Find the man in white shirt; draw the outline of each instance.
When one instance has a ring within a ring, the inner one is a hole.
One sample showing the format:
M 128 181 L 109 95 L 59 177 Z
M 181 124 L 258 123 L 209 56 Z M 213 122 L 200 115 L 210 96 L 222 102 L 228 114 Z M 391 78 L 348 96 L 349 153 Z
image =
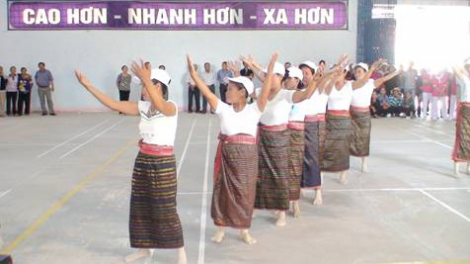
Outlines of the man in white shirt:
M 188 73 L 186 77 L 186 82 L 188 86 L 188 112 L 191 113 L 193 112 L 192 106 L 193 104 L 193 97 L 194 97 L 196 105 L 196 113 L 200 113 L 200 92 L 196 86 L 189 73 Z M 194 67 L 197 71 L 197 65 L 194 65 Z
M 212 93 L 215 93 L 215 85 L 216 77 L 215 73 L 211 70 L 211 66 L 210 63 L 206 62 L 204 65 L 204 70 L 201 76 L 204 83 L 208 86 Z M 207 101 L 205 97 L 203 97 L 203 103 L 202 110 L 202 114 L 205 114 L 207 111 Z M 212 109 L 211 108 L 211 113 L 214 113 Z

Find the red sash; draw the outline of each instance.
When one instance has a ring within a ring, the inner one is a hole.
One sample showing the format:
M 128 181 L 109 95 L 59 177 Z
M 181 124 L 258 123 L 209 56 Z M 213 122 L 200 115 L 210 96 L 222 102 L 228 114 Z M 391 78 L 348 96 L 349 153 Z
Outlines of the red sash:
M 157 156 L 171 156 L 174 154 L 174 150 L 173 146 L 162 146 L 144 143 L 141 139 L 139 142 L 140 152 L 141 152 L 148 155 Z

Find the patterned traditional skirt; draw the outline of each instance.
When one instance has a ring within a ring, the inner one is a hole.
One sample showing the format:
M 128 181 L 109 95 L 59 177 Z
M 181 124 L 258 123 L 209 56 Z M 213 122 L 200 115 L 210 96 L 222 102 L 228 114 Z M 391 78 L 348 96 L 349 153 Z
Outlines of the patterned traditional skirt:
M 280 210 L 289 210 L 289 204 L 288 163 L 289 131 L 285 125 L 271 127 L 263 126 L 259 126 L 258 152 L 259 154 L 259 171 L 258 175 L 255 208 L 259 209 Z
M 458 113 L 456 125 L 456 135 L 452 158 L 456 162 L 470 162 L 470 103 L 460 103 L 458 109 Z
M 251 223 L 256 193 L 256 185 L 258 170 L 258 153 L 255 137 L 240 134 L 228 137 L 223 135 L 219 135 L 219 145 L 216 157 L 214 175 L 214 186 L 212 199 L 211 214 L 213 220 L 216 226 L 225 226 L 235 228 L 247 229 L 251 227 Z
M 349 161 L 349 133 L 351 121 L 350 122 L 349 111 L 332 111 L 328 110 L 327 115 L 326 130 L 325 151 L 323 159 L 323 170 L 329 172 L 338 172 L 348 170 L 350 166 Z
M 365 157 L 369 156 L 370 141 L 371 125 L 371 117 L 369 108 L 360 108 L 352 107 L 350 113 L 351 113 L 351 117 L 350 142 L 350 155 L 357 157 Z
M 323 160 L 325 139 L 326 135 L 326 130 L 325 115 L 317 115 L 315 116 L 307 116 L 305 120 L 305 153 L 303 163 L 303 169 L 301 185 L 302 188 L 309 188 L 316 189 L 321 188 L 321 173 Z
M 176 206 L 177 185 L 176 172 L 176 163 L 174 155 L 167 149 L 153 150 L 149 148 L 142 147 L 136 159 L 132 179 L 132 186 L 130 210 L 130 219 L 129 226 L 131 247 L 136 248 L 180 248 L 184 246 L 184 242 L 182 228 Z
M 304 153 L 304 140 L 305 134 L 304 132 L 305 126 L 303 122 L 290 122 L 289 127 L 290 135 L 288 167 L 289 167 L 288 181 L 289 185 L 289 201 L 298 201 L 300 198 L 300 188 L 302 176 L 303 163 Z

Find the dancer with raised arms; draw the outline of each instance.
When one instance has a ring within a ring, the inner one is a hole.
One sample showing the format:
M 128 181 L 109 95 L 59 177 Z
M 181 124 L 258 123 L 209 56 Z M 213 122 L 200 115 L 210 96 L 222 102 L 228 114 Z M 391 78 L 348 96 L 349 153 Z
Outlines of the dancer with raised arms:
M 126 257 L 124 262 L 128 263 L 154 255 L 152 250 L 158 248 L 165 249 L 178 249 L 178 264 L 187 264 L 184 246 L 183 232 L 176 205 L 177 181 L 176 162 L 173 149 L 176 134 L 178 113 L 177 105 L 172 101 L 168 100 L 170 77 L 166 71 L 157 69 L 151 69 L 151 65 L 144 66 L 142 62 L 133 62 L 132 71 L 141 81 L 144 87 L 143 94 L 144 100 L 139 102 L 115 101 L 101 92 L 80 72 L 76 70 L 75 74 L 79 82 L 83 86 L 104 105 L 111 109 L 128 115 L 141 116 L 139 128 L 142 139 L 139 143 L 140 150 L 136 158 L 132 178 L 129 227 L 131 248 L 138 248 L 138 251 Z

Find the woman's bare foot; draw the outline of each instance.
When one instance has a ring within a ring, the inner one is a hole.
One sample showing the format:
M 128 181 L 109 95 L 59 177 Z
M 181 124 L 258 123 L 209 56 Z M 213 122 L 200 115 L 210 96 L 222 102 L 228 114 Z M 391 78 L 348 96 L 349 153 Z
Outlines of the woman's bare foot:
M 459 168 L 459 164 L 460 163 L 456 162 L 454 164 L 454 175 L 457 177 L 461 176 L 460 175 Z
M 362 167 L 361 169 L 363 173 L 368 173 L 369 171 L 369 169 L 367 163 L 367 159 L 366 157 L 362 157 Z
M 185 249 L 183 246 L 182 248 L 178 249 L 178 260 L 177 264 L 187 264 L 187 258 L 186 254 Z
M 280 227 L 284 227 L 286 224 L 286 215 L 285 211 L 279 211 L 278 216 L 276 223 L 276 226 Z
M 315 196 L 313 201 L 313 205 L 321 205 L 323 204 L 322 195 L 322 190 L 320 189 L 316 189 L 315 192 Z
M 295 218 L 298 218 L 299 217 L 301 212 L 300 209 L 299 201 L 293 201 L 293 214 Z
M 225 235 L 225 231 L 224 228 L 220 227 L 219 227 L 216 233 L 211 239 L 213 242 L 217 243 L 221 243 L 223 240 Z
M 248 230 L 246 229 L 245 229 L 241 231 L 240 234 L 241 239 L 246 243 L 250 245 L 256 244 L 257 242 L 257 240 L 250 235 Z
M 341 172 L 340 176 L 340 180 L 341 184 L 346 185 L 348 182 L 347 175 L 348 177 L 347 172 L 348 171 L 344 171 L 342 172 Z
M 149 249 L 139 249 L 139 250 L 125 257 L 124 262 L 126 263 L 130 263 L 134 262 L 143 258 L 147 258 L 152 256 L 154 252 Z

